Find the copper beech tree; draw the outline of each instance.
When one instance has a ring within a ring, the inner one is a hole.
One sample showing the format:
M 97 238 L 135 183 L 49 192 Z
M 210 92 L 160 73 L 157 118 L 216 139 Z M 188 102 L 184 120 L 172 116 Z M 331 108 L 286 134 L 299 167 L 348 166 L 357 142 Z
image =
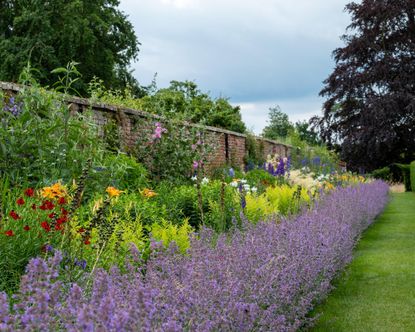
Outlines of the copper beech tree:
M 406 162 L 415 159 L 415 0 L 364 0 L 360 3 L 349 3 L 345 9 L 352 15 L 352 23 L 347 27 L 347 32 L 342 38 L 346 46 L 336 49 L 333 54 L 336 64 L 334 71 L 324 82 L 325 86 L 319 94 L 326 98 L 323 116 L 312 120 L 315 126 L 319 128 L 322 137 L 327 143 L 338 146 L 342 156 L 355 171 L 360 168 L 370 170 L 387 165 L 393 162 Z

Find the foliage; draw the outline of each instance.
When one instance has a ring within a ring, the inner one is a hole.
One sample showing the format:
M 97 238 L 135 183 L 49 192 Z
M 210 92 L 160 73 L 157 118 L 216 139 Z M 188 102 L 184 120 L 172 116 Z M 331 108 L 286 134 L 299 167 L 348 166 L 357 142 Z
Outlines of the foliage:
M 246 150 L 247 152 L 244 161 L 247 166 L 248 170 L 252 169 L 256 166 L 261 165 L 265 162 L 264 153 L 264 146 L 262 141 L 257 140 L 253 133 L 247 132 L 246 135 Z
M 288 115 L 282 112 L 280 107 L 276 106 L 269 109 L 269 123 L 263 130 L 262 136 L 269 139 L 276 140 L 287 137 L 289 133 L 293 128 L 292 123 L 288 120 Z
M 258 168 L 249 171 L 246 173 L 245 178 L 248 182 L 249 185 L 258 188 L 259 192 L 263 192 L 264 191 L 266 187 L 275 185 L 277 181 L 277 177 L 271 174 L 267 171 L 263 169 Z
M 405 186 L 405 190 L 407 191 L 411 191 L 411 185 L 410 170 L 410 166 L 409 164 L 405 164 L 395 163 L 395 164 L 401 171 L 402 172 L 403 182 Z
M 149 182 L 147 178 L 147 170 L 132 157 L 122 153 L 116 154 L 106 153 L 101 162 L 97 162 L 91 171 L 88 177 L 86 192 L 88 196 L 92 196 L 96 192 L 100 192 L 104 188 L 111 186 L 124 190 L 128 189 L 129 191 L 136 192 L 147 187 Z
M 244 210 L 244 213 L 249 221 L 256 223 L 260 220 L 265 220 L 272 216 L 274 220 L 282 216 L 292 215 L 298 213 L 301 208 L 306 205 L 311 205 L 311 198 L 306 189 L 299 186 L 292 187 L 288 185 L 283 185 L 281 186 L 271 186 L 267 187 L 264 193 L 258 195 L 254 193 L 246 195 L 246 206 Z
M 60 291 L 66 286 L 58 279 L 62 257 L 58 252 L 47 261 L 37 258 L 30 262 L 18 292 L 11 303 L 5 294 L 0 294 L 0 320 L 5 330 L 58 330 L 62 329 L 83 330 L 87 325 L 90 329 L 107 330 L 111 329 L 124 330 L 170 330 L 174 331 L 195 330 L 250 331 L 254 330 L 293 331 L 308 325 L 310 319 L 307 315 L 312 307 L 326 296 L 330 289 L 330 282 L 350 261 L 357 238 L 382 210 L 388 200 L 388 186 L 380 181 L 351 188 L 341 189 L 328 196 L 312 211 L 279 223 L 260 223 L 256 226 L 247 224 L 244 231 L 235 231 L 231 236 L 221 235 L 212 246 L 213 234 L 208 229 L 202 232 L 199 240 L 194 238 L 186 256 L 177 253 L 177 247 L 172 246 L 169 250 L 155 250 L 144 269 L 139 267 L 140 255 L 136 249 L 131 252 L 133 258 L 124 273 L 115 268 L 108 271 L 98 269 L 86 278 L 87 285 L 81 280 L 70 285 L 69 291 Z
M 414 193 L 415 191 L 415 161 L 412 161 L 410 164 L 410 175 L 411 189 Z
M 146 94 L 139 100 L 129 87 L 122 90 L 106 90 L 101 80 L 94 78 L 89 85 L 89 92 L 94 99 L 108 104 L 117 105 L 143 111 L 161 116 L 165 119 L 179 121 L 188 122 L 217 127 L 237 132 L 244 133 L 246 128 L 241 118 L 240 110 L 240 106 L 232 106 L 226 98 L 221 97 L 213 100 L 209 95 L 200 91 L 194 82 L 187 81 L 181 82 L 173 80 L 168 88 L 161 89 L 157 89 L 155 79 L 150 86 L 141 88 Z
M 142 109 L 148 112 L 160 115 L 168 119 L 178 119 L 226 129 L 242 133 L 247 129 L 242 121 L 239 106 L 233 106 L 223 97 L 214 100 L 207 94 L 200 91 L 194 82 L 186 81 L 182 82 L 178 81 L 172 81 L 169 87 L 164 89 L 159 90 L 152 95 L 148 95 L 142 98 Z
M 29 182 L 33 184 L 48 183 L 57 179 L 61 179 L 66 182 L 80 175 L 82 168 L 88 160 L 96 161 L 101 159 L 103 151 L 102 141 L 98 135 L 97 129 L 89 113 L 71 115 L 69 109 L 59 96 L 49 91 L 42 89 L 33 78 L 32 74 L 33 70 L 28 65 L 21 75 L 22 82 L 30 85 L 25 85 L 17 96 L 7 95 L 1 100 L 4 104 L 0 109 L 0 176 L 9 178 L 12 183 Z
M 162 242 L 165 247 L 169 247 L 172 242 L 174 242 L 182 253 L 186 252 L 190 245 L 190 233 L 192 233 L 192 228 L 186 219 L 181 225 L 176 225 L 166 221 L 162 220 L 163 221 L 154 223 L 149 227 L 152 240 L 153 239 Z
M 64 239 L 63 231 L 68 220 L 69 206 L 67 191 L 59 183 L 36 192 L 33 188 L 28 188 L 24 191 L 13 189 L 7 181 L 3 181 L 0 184 L 1 201 L 3 202 L 0 216 L 0 252 L 2 253 L 0 261 L 0 289 L 14 289 L 18 284 L 19 277 L 24 271 L 29 259 L 38 256 L 44 255 L 50 248 L 58 246 Z
M 346 45 L 334 51 L 336 66 L 333 72 L 325 81 L 325 86 L 320 94 L 327 99 L 324 105 L 324 115 L 314 120 L 325 141 L 329 143 L 341 145 L 341 158 L 347 161 L 350 168 L 357 171 L 360 166 L 369 171 L 396 162 L 407 163 L 414 159 L 415 136 L 412 131 L 415 126 L 415 108 L 413 79 L 415 72 L 413 61 L 415 54 L 415 47 L 412 41 L 415 24 L 414 14 L 415 2 L 402 0 L 395 1 L 389 0 L 383 1 L 365 0 L 360 3 L 350 3 L 345 8 L 352 16 L 352 22 L 347 29 L 350 33 L 343 36 Z
M 202 209 L 204 216 L 204 225 L 220 232 L 228 230 L 234 223 L 233 218 L 238 219 L 241 210 L 239 194 L 235 188 L 217 180 L 201 185 L 202 203 Z M 202 225 L 202 218 L 198 200 L 198 191 L 197 186 L 192 186 L 184 185 L 171 188 L 171 184 L 164 184 L 159 189 L 159 195 L 157 198 L 159 206 L 165 206 L 169 220 L 181 220 L 186 219 L 192 227 L 199 230 Z
M 386 181 L 391 181 L 391 171 L 389 167 L 382 167 L 384 168 L 377 169 L 372 171 L 371 175 L 376 179 L 380 179 Z
M 57 67 L 62 67 L 71 60 L 79 63 L 79 70 L 84 74 L 74 86 L 81 94 L 85 94 L 87 90 L 87 83 L 95 76 L 101 77 L 107 87 L 120 88 L 130 84 L 139 92 L 138 84 L 128 70 L 129 63 L 137 57 L 139 44 L 135 35 L 132 24 L 127 20 L 127 16 L 118 9 L 119 0 L 86 1 L 82 0 L 34 1 L 8 0 L 0 3 L 0 51 L 0 80 L 7 81 L 16 81 L 21 71 L 29 59 L 33 66 L 38 69 L 38 77 L 43 85 L 52 85 L 55 81 L 55 75 L 51 70 Z
M 156 181 L 167 180 L 173 183 L 188 181 L 194 172 L 200 169 L 204 172 L 204 166 L 207 161 L 208 154 L 214 149 L 213 142 L 210 141 L 210 137 L 199 128 L 186 126 L 179 122 L 173 121 L 167 122 L 157 122 L 151 127 L 145 127 L 137 141 L 135 148 L 134 154 L 138 161 L 142 163 L 148 170 L 151 177 Z
M 297 121 L 294 126 L 295 130 L 298 134 L 300 139 L 308 144 L 312 146 L 316 146 L 321 145 L 321 141 L 319 137 L 319 135 L 315 130 L 310 124 L 309 122 L 305 121 Z

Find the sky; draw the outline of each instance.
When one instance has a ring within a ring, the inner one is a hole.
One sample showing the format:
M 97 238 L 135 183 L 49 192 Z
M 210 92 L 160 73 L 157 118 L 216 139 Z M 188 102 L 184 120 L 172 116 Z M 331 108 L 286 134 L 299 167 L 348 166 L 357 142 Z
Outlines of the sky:
M 279 105 L 284 113 L 288 114 L 290 121 L 307 120 L 314 115 L 320 115 L 323 101 L 318 95 L 323 86 L 323 81 L 332 71 L 334 67 L 332 52 L 335 48 L 343 46 L 340 37 L 350 23 L 350 16 L 343 10 L 349 0 L 298 0 L 294 1 L 282 0 L 121 0 L 120 7 L 133 25 L 141 46 L 137 61 L 132 64 L 133 74 L 142 85 L 149 85 L 157 72 L 157 87 L 162 88 L 167 87 L 172 80 L 182 81 L 187 80 L 194 81 L 203 92 L 209 93 L 212 98 L 227 97 L 232 105 L 240 105 L 242 117 L 248 128 L 259 134 L 267 123 L 269 108 Z

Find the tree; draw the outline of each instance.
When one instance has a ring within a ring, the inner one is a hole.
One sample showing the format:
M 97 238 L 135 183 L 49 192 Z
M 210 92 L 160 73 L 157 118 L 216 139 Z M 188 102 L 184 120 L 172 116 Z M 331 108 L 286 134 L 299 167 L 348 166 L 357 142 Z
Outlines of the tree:
M 307 121 L 297 121 L 295 124 L 295 129 L 298 133 L 300 139 L 306 142 L 311 145 L 320 145 L 321 143 L 318 133 L 315 131 Z
M 170 118 L 178 119 L 201 124 L 218 127 L 229 130 L 244 133 L 246 129 L 245 125 L 242 120 L 239 106 L 232 106 L 226 98 L 222 98 L 213 99 L 207 94 L 200 91 L 195 83 L 190 81 L 171 81 L 169 87 L 157 91 L 152 95 L 148 95 L 142 98 L 142 106 L 143 110 Z
M 415 1 L 401 0 L 364 0 L 360 4 L 354 3 L 347 4 L 346 9 L 352 16 L 352 22 L 347 29 L 349 33 L 342 36 L 346 46 L 336 49 L 333 53 L 336 63 L 333 73 L 324 81 L 325 86 L 319 94 L 327 98 L 324 104 L 324 113 L 322 117 L 313 119 L 314 124 L 320 129 L 323 139 L 330 144 L 341 144 L 341 156 L 354 169 L 363 168 L 370 170 L 384 166 L 394 162 L 407 162 L 415 158 Z
M 29 60 L 32 66 L 39 70 L 39 79 L 42 84 L 51 85 L 56 81 L 56 76 L 50 73 L 54 68 L 63 67 L 72 60 L 81 63 L 78 67 L 83 76 L 76 87 L 83 95 L 87 91 L 86 84 L 95 76 L 100 77 L 108 88 L 122 88 L 129 84 L 137 90 L 138 84 L 128 69 L 131 60 L 136 59 L 139 49 L 139 44 L 131 23 L 127 20 L 127 16 L 118 9 L 119 0 L 56 0 L 52 1 L 36 0 L 6 0 L 0 2 L 0 80 L 9 81 L 17 81 L 20 73 Z
M 289 132 L 293 129 L 293 125 L 289 120 L 288 115 L 282 112 L 280 106 L 269 108 L 269 123 L 263 130 L 262 136 L 269 139 L 276 140 L 279 138 L 284 138 L 288 136 Z

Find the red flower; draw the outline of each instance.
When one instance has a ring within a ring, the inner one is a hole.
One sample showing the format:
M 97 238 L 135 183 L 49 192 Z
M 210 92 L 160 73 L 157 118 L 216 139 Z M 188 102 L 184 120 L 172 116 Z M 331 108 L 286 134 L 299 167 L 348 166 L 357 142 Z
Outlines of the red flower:
M 31 208 L 34 210 L 36 210 L 37 209 L 36 204 L 32 204 Z
M 33 188 L 29 188 L 25 190 L 24 194 L 29 197 L 33 197 L 34 195 L 34 190 Z
M 62 208 L 61 209 L 62 214 L 66 216 L 67 214 L 68 216 L 68 212 L 69 213 L 66 209 Z
M 60 231 L 58 230 L 63 230 L 63 225 L 61 224 L 56 224 L 55 226 L 55 230 Z
M 55 207 L 53 203 L 51 201 L 47 200 L 43 202 L 43 203 L 39 208 L 42 210 L 53 210 L 54 206 Z
M 87 238 L 84 242 L 85 245 L 89 245 L 91 243 L 89 238 Z
M 61 216 L 63 217 L 58 218 L 56 222 L 60 225 L 66 222 L 67 221 L 67 217 L 65 216 Z
M 85 232 L 85 229 L 83 228 L 79 228 L 81 229 L 77 229 L 79 230 L 76 232 L 81 233 Z
M 61 205 L 66 204 L 66 201 L 64 197 L 60 197 L 58 200 L 58 204 Z
M 19 205 L 24 205 L 25 202 L 23 198 L 21 197 L 18 199 L 17 199 L 16 203 Z
M 42 223 L 41 221 L 41 227 L 47 232 L 48 232 L 52 229 L 51 228 L 48 222 L 47 221 L 43 221 Z
M 10 237 L 15 235 L 13 231 L 14 230 L 8 230 L 4 233 L 5 235 Z
M 47 216 L 52 219 L 53 218 L 55 217 L 55 213 L 51 213 Z
M 26 231 L 29 231 L 30 230 L 30 226 L 28 225 L 26 225 L 22 228 Z
M 10 218 L 11 216 L 14 220 L 18 220 L 22 218 L 13 210 L 9 212 Z

